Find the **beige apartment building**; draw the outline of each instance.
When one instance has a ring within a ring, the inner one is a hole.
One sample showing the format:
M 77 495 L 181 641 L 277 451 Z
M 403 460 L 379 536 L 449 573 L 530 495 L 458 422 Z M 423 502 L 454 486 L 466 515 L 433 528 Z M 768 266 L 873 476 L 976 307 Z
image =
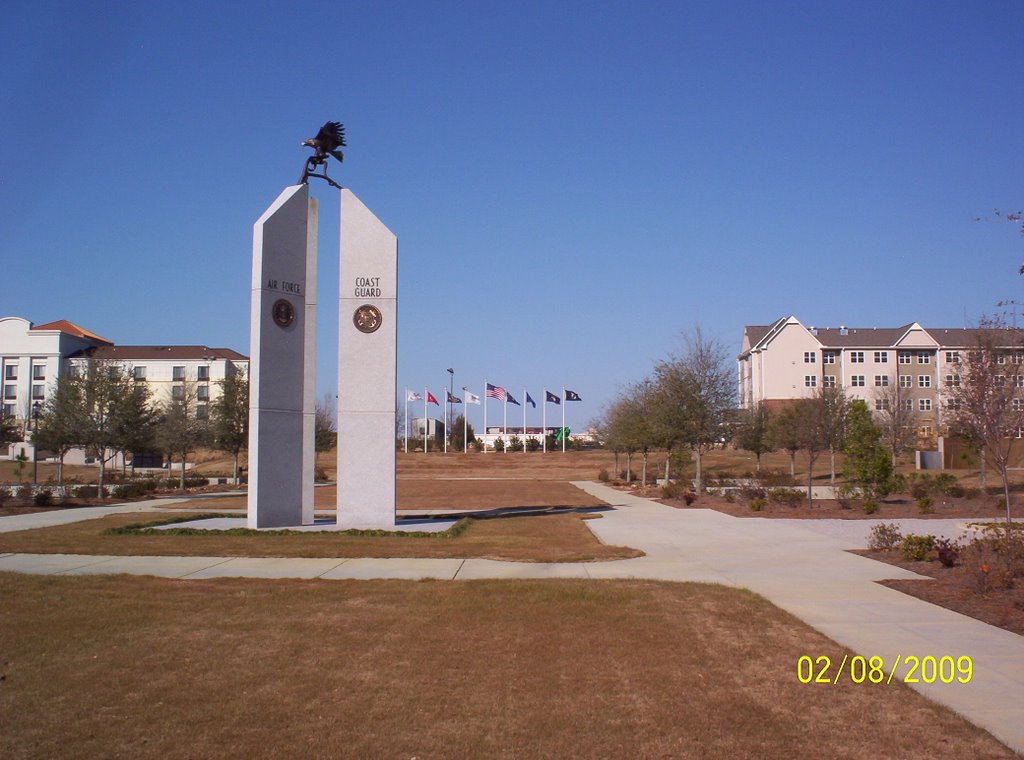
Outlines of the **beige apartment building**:
M 769 325 L 744 327 L 742 351 L 737 358 L 740 408 L 748 409 L 763 401 L 773 404 L 810 396 L 819 388 L 841 388 L 849 398 L 864 399 L 872 409 L 881 411 L 894 394 L 884 392 L 891 387 L 898 388 L 900 403 L 914 413 L 922 443 L 933 440 L 943 426 L 941 388 L 960 383 L 959 368 L 960 354 L 976 344 L 977 330 L 969 328 L 926 328 L 915 322 L 898 327 L 865 328 L 804 326 L 795 316 L 781 318 Z M 1020 365 L 1024 357 L 1020 353 L 1007 354 L 1007 363 Z M 1016 382 L 1024 382 L 1023 366 Z

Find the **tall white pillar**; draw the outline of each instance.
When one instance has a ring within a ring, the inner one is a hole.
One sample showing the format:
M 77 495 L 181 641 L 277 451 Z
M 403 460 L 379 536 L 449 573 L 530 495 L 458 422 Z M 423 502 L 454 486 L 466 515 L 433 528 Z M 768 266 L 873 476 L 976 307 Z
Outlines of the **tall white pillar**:
M 339 304 L 337 519 L 339 527 L 364 529 L 393 529 L 395 525 L 396 409 L 397 375 L 397 237 L 350 191 L 341 190 L 341 222 Z
M 307 264 L 315 255 L 316 201 L 309 198 L 308 187 L 304 184 L 287 187 L 254 225 L 250 341 L 250 403 L 248 525 L 252 528 L 294 526 L 304 522 L 305 449 L 313 447 L 304 434 L 307 387 L 306 379 L 312 377 L 315 360 L 307 329 L 307 279 Z M 314 219 L 314 230 L 310 236 L 310 220 Z

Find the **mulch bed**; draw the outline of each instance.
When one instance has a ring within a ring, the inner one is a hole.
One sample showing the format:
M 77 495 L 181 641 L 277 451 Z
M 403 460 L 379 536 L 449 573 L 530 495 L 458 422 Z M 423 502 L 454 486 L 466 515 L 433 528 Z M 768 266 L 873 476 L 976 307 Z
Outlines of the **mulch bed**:
M 959 565 L 949 568 L 943 566 L 937 561 L 907 561 L 898 550 L 881 551 L 859 550 L 853 553 L 897 566 L 935 579 L 930 581 L 920 580 L 886 580 L 882 584 L 923 600 L 1024 636 L 1024 585 L 1018 584 L 1012 588 L 992 588 L 980 593 L 971 569 Z

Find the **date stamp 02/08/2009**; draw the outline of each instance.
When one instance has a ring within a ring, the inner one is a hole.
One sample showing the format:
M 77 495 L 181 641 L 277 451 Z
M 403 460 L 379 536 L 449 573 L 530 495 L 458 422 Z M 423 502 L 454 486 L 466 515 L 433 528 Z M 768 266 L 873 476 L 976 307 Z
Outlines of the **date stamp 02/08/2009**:
M 905 683 L 948 684 L 958 683 L 967 685 L 973 678 L 973 659 L 969 656 L 931 656 L 899 655 L 889 664 L 881 656 L 866 657 L 846 654 L 840 662 L 824 655 L 813 657 L 805 655 L 797 659 L 797 679 L 804 684 L 837 684 L 844 679 L 856 684 L 869 683 L 873 684 L 890 683 L 901 666 L 906 669 L 901 678 Z

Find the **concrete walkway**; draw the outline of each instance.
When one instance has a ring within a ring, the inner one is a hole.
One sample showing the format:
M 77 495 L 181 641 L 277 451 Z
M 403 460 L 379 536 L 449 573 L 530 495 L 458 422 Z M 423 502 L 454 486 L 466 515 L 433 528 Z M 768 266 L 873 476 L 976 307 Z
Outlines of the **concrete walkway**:
M 134 557 L 12 554 L 0 555 L 0 570 L 49 574 L 129 573 L 193 579 L 228 577 L 353 579 L 614 578 L 712 582 L 751 589 L 861 656 L 882 656 L 888 670 L 898 657 L 972 657 L 973 677 L 969 684 L 910 684 L 918 691 L 961 714 L 1021 753 L 1024 747 L 1024 638 L 878 585 L 877 579 L 923 577 L 901 569 L 847 553 L 845 549 L 862 545 L 871 521 L 813 521 L 737 518 L 710 510 L 678 510 L 595 483 L 579 482 L 574 485 L 616 507 L 588 524 L 602 542 L 641 548 L 647 556 L 628 560 L 587 563 L 522 563 L 475 559 L 303 559 L 208 557 Z M 0 531 L 24 529 L 96 517 L 116 511 L 149 511 L 169 506 L 166 501 L 0 518 Z M 912 521 L 903 530 L 956 535 L 961 521 Z M 806 652 L 812 659 L 823 654 L 839 661 L 838 651 Z M 903 678 L 908 670 L 901 665 L 895 677 Z

